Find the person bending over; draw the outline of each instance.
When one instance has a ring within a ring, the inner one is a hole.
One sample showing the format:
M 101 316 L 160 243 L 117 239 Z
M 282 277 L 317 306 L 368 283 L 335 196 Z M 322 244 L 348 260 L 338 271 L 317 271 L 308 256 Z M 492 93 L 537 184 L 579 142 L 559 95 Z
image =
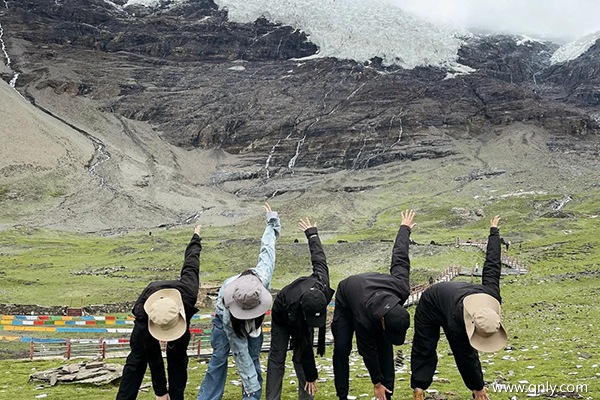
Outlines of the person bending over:
M 191 318 L 198 310 L 195 306 L 197 300 L 199 285 L 199 257 L 202 248 L 200 234 L 201 226 L 197 225 L 185 252 L 184 264 L 179 279 L 152 282 L 142 291 L 135 304 L 132 311 L 135 317 L 133 330 L 130 339 L 131 352 L 127 357 L 116 400 L 131 400 L 136 399 L 148 364 L 150 367 L 152 386 L 157 400 L 183 400 L 187 379 L 188 354 L 187 349 L 190 339 L 189 327 Z M 166 348 L 168 387 L 161 350 L 160 341 L 167 342 Z
M 314 334 L 314 328 L 319 328 L 317 353 L 322 356 L 325 350 L 325 332 L 327 316 L 327 306 L 331 300 L 334 292 L 330 287 L 329 272 L 325 256 L 316 225 L 311 224 L 310 219 L 300 220 L 300 226 L 307 238 L 310 251 L 313 270 L 311 275 L 298 278 L 281 290 L 277 295 L 272 307 L 271 340 L 267 369 L 266 400 L 281 400 L 282 384 L 285 371 L 285 363 L 288 344 L 291 340 L 293 351 L 293 362 L 298 380 L 298 398 L 302 400 L 313 399 L 318 388 L 317 383 L 318 373 L 316 368 L 313 350 Z
M 403 305 L 410 294 L 409 279 L 410 266 L 409 253 L 410 235 L 413 225 L 414 211 L 408 210 L 401 213 L 402 221 L 393 246 L 390 274 L 370 272 L 351 276 L 341 281 L 337 288 L 332 326 L 334 341 L 333 367 L 336 392 L 339 399 L 346 400 L 349 392 L 349 356 L 352 349 L 352 340 L 355 331 L 358 350 L 368 370 L 373 386 L 376 400 L 390 399 L 393 392 L 395 375 L 393 351 L 393 345 L 399 345 L 404 343 L 406 332 L 410 324 L 410 317 Z
M 205 375 L 198 392 L 197 400 L 222 400 L 226 382 L 228 357 L 231 349 L 242 383 L 242 399 L 260 400 L 262 391 L 262 374 L 259 361 L 260 352 L 263 341 L 262 324 L 265 314 L 271 305 L 272 299 L 269 289 L 275 265 L 275 243 L 280 234 L 281 227 L 279 218 L 276 212 L 271 210 L 269 205 L 265 204 L 267 225 L 262 236 L 259 258 L 256 267 L 249 269 L 226 280 L 219 291 L 211 336 L 211 343 L 213 350 Z
M 425 290 L 421 297 L 414 316 L 414 335 L 411 356 L 411 384 L 414 400 L 425 400 L 424 391 L 431 385 L 437 364 L 436 348 L 440 337 L 440 327 L 443 329 L 455 359 L 456 365 L 466 386 L 471 390 L 476 400 L 489 400 L 484 383 L 478 351 L 494 352 L 503 348 L 507 342 L 507 335 L 501 323 L 500 316 L 501 297 L 499 284 L 501 272 L 501 243 L 498 226 L 500 216 L 496 216 L 491 220 L 485 260 L 482 271 L 482 284 L 462 282 L 446 282 L 438 283 Z

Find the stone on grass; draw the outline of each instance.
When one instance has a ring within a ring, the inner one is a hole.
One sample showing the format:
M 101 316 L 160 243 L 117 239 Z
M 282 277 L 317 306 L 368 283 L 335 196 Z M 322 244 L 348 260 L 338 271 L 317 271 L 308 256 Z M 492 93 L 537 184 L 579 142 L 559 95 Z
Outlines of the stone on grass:
M 122 375 L 123 366 L 118 364 L 107 364 L 102 361 L 95 360 L 95 361 L 71 364 L 47 370 L 36 372 L 30 375 L 30 381 L 36 381 L 47 382 L 50 386 L 54 386 L 59 383 L 76 383 L 91 384 L 99 386 L 112 383 L 120 379 Z

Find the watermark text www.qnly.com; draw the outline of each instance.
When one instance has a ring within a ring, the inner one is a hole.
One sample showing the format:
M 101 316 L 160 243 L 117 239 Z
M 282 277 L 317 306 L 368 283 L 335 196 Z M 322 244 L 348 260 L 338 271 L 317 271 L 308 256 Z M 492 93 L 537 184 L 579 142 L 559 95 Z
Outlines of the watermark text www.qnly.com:
M 553 384 L 547 381 L 541 384 L 525 383 L 512 384 L 494 383 L 491 386 L 493 392 L 500 393 L 525 393 L 538 395 L 541 394 L 548 394 L 552 396 L 561 393 L 588 393 L 588 384 L 574 384 L 570 383 L 566 384 Z

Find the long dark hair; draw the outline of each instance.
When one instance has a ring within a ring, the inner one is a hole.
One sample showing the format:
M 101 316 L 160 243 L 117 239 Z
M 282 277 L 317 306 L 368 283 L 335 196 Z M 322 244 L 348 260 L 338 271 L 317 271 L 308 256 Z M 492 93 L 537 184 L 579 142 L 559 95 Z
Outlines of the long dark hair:
M 247 336 L 247 333 L 245 329 L 246 323 L 247 320 L 239 319 L 235 317 L 229 311 L 230 315 L 231 324 L 235 334 L 240 338 Z M 266 313 L 260 316 L 253 319 L 253 324 L 254 330 L 261 326 L 264 320 Z M 254 270 L 248 269 L 240 274 L 240 276 L 248 275 L 250 274 L 255 275 Z
M 313 331 L 306 322 L 305 318 L 301 315 L 295 325 L 290 331 L 291 340 L 292 346 L 296 351 L 297 357 L 299 362 L 305 352 L 312 351 L 313 343 Z
M 247 333 L 245 329 L 246 323 L 247 320 L 239 319 L 235 317 L 230 313 L 230 318 L 232 325 L 232 327 L 236 335 L 240 338 L 247 336 Z M 252 318 L 254 330 L 262 325 L 264 319 L 266 314 L 262 315 L 253 319 Z

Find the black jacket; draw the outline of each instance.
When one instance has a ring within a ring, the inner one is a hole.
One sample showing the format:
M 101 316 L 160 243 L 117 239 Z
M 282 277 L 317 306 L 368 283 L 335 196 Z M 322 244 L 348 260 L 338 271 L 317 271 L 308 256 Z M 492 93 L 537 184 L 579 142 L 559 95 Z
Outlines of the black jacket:
M 483 266 L 481 284 L 475 284 L 464 282 L 444 282 L 433 285 L 424 292 L 420 300 L 415 318 L 415 326 L 423 323 L 442 327 L 452 348 L 462 350 L 453 352 L 458 364 L 463 368 L 460 372 L 467 386 L 472 390 L 480 390 L 484 385 L 482 371 L 477 352 L 469 343 L 465 328 L 463 312 L 463 300 L 467 295 L 482 293 L 488 294 L 495 298 L 501 303 L 500 287 L 501 265 L 501 246 L 498 228 L 490 228 L 486 252 L 486 259 Z
M 186 316 L 188 328 L 193 315 L 199 311 L 195 306 L 197 299 L 199 287 L 199 256 L 202 248 L 201 243 L 201 238 L 195 233 L 185 251 L 184 262 L 179 280 L 172 280 L 156 281 L 149 284 L 142 292 L 138 298 L 133 308 L 132 312 L 138 322 L 147 322 L 148 316 L 143 306 L 148 297 L 155 292 L 161 289 L 173 288 L 178 290 L 181 294 Z
M 409 249 L 410 239 L 410 228 L 405 225 L 401 225 L 398 231 L 393 248 L 390 274 L 384 274 L 371 272 L 351 276 L 341 281 L 337 290 L 335 307 L 343 307 L 349 310 L 354 317 L 357 346 L 371 377 L 373 383 L 381 382 L 382 377 L 377 353 L 377 341 L 386 340 L 383 331 L 380 320 L 387 312 L 391 308 L 399 303 L 404 304 L 410 293 L 409 279 L 410 269 Z
M 312 345 L 313 330 L 305 322 L 301 305 L 301 298 L 311 287 L 317 287 L 323 291 L 328 302 L 332 299 L 334 291 L 330 287 L 329 272 L 324 251 L 315 226 L 305 231 L 309 246 L 313 268 L 313 273 L 308 276 L 298 278 L 283 288 L 277 295 L 272 307 L 272 319 L 274 323 L 288 328 L 291 334 L 292 344 L 299 354 L 307 382 L 314 382 L 318 377 Z

